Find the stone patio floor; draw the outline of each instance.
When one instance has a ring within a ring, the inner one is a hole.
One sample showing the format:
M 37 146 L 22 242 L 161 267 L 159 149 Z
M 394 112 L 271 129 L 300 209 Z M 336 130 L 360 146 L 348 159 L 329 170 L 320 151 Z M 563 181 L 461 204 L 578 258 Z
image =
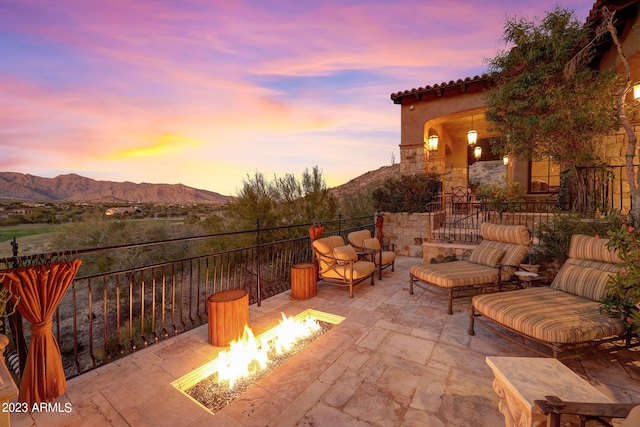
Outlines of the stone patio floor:
M 282 314 L 295 315 L 308 308 L 344 316 L 344 320 L 219 412 L 213 415 L 172 386 L 172 382 L 213 359 L 221 349 L 208 344 L 206 325 L 161 342 L 68 381 L 67 392 L 55 401 L 63 408 L 70 403 L 70 412 L 11 414 L 11 426 L 201 426 L 499 426 L 504 425 L 504 418 L 497 408 L 499 400 L 492 387 L 493 375 L 485 360 L 485 356 L 536 356 L 530 352 L 505 341 L 477 324 L 475 336 L 468 336 L 468 300 L 454 300 L 454 315 L 446 315 L 446 301 L 418 288 L 413 296 L 408 293 L 409 268 L 422 260 L 399 256 L 394 273 L 386 270 L 382 280 L 376 280 L 375 286 L 360 285 L 351 300 L 346 289 L 319 284 L 317 296 L 307 300 L 293 300 L 288 292 L 263 301 L 261 307 L 250 306 L 250 324 L 256 335 L 277 324 Z M 620 402 L 640 402 L 640 354 L 634 350 L 566 364 L 605 394 Z

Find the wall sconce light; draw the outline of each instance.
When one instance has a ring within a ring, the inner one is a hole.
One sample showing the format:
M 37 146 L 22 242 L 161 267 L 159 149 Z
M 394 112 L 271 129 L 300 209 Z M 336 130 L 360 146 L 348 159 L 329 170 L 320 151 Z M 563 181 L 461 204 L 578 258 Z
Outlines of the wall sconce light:
M 504 155 L 502 161 L 503 159 L 503 162 L 504 166 L 508 166 L 509 162 L 509 157 L 508 155 Z
M 474 128 L 473 123 L 473 114 L 472 117 L 471 130 L 469 130 L 467 134 L 468 144 L 471 145 L 475 145 L 477 141 L 477 137 L 478 135 L 477 131 L 472 128 Z
M 477 146 L 475 147 L 474 148 L 474 156 L 476 160 L 479 160 L 481 158 L 482 152 L 482 148 L 481 146 Z
M 633 85 L 633 96 L 635 100 L 638 100 L 640 97 L 640 82 L 637 83 Z
M 434 152 L 438 150 L 438 145 L 439 139 L 438 135 L 433 134 L 435 135 L 430 135 L 428 138 L 428 143 L 427 147 L 430 152 Z

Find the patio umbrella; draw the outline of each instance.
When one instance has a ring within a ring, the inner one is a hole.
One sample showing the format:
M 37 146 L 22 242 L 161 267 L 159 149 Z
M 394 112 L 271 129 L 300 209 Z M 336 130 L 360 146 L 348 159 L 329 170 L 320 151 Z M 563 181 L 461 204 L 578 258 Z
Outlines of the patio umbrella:
M 17 308 L 21 315 L 32 324 L 31 330 L 32 334 L 26 363 L 20 386 L 19 397 L 19 402 L 26 402 L 30 408 L 33 403 L 48 402 L 63 394 L 66 389 L 66 380 L 58 344 L 52 330 L 52 318 L 59 304 L 78 271 L 81 260 L 57 262 L 15 268 L 8 272 L 3 281 L 4 286 L 13 294 L 14 301 L 18 301 Z
M 318 224 L 313 224 L 309 229 L 310 238 L 312 242 L 317 239 L 321 237 L 325 229 L 324 225 Z
M 384 216 L 381 215 L 377 217 L 375 225 L 376 229 L 376 235 L 380 243 L 381 247 L 384 247 L 383 236 L 383 228 Z

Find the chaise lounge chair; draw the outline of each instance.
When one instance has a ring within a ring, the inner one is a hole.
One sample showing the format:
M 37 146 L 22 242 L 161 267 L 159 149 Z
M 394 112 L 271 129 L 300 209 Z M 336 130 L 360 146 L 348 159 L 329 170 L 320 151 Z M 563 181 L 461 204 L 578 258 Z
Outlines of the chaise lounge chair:
M 440 296 L 445 296 L 448 300 L 447 314 L 452 314 L 453 299 L 467 297 L 492 288 L 499 291 L 506 282 L 511 282 L 513 275 L 526 255 L 531 243 L 531 235 L 527 228 L 521 225 L 502 225 L 485 222 L 481 224 L 480 230 L 483 240 L 479 246 L 473 250 L 468 260 L 457 261 L 437 264 L 421 264 L 413 266 L 410 271 L 410 294 L 413 294 L 414 285 Z
M 470 309 L 469 334 L 473 335 L 476 321 L 501 336 L 542 356 L 563 359 L 574 358 L 630 347 L 632 343 L 630 331 L 622 319 L 614 318 L 600 310 L 601 300 L 606 294 L 609 278 L 619 270 L 617 264 L 620 260 L 616 252 L 610 251 L 606 246 L 607 239 L 600 239 L 584 235 L 573 235 L 570 244 L 569 257 L 549 287 L 539 287 L 516 290 L 500 294 L 480 295 L 473 297 Z

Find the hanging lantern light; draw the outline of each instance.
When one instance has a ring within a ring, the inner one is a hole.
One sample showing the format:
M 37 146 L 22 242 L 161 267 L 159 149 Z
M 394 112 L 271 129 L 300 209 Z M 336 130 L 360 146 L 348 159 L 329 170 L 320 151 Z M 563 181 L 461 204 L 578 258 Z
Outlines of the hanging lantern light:
M 437 135 L 433 134 L 435 135 L 430 135 L 428 138 L 428 150 L 433 152 L 438 150 L 438 145 L 439 139 L 438 135 Z
M 481 157 L 482 153 L 482 148 L 481 146 L 478 146 L 474 147 L 474 156 L 478 161 Z
M 633 87 L 633 96 L 635 100 L 638 100 L 640 97 L 640 83 L 636 83 Z
M 473 116 L 472 114 L 472 119 L 471 130 L 469 130 L 467 134 L 468 144 L 471 145 L 475 145 L 477 141 L 478 134 L 476 130 L 473 129 L 474 128 L 473 123 Z
M 509 157 L 508 155 L 504 155 L 503 158 L 503 162 L 504 166 L 508 166 L 509 162 Z

